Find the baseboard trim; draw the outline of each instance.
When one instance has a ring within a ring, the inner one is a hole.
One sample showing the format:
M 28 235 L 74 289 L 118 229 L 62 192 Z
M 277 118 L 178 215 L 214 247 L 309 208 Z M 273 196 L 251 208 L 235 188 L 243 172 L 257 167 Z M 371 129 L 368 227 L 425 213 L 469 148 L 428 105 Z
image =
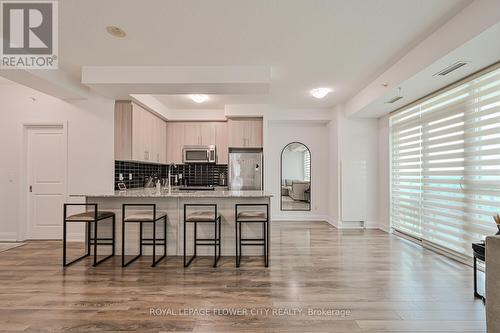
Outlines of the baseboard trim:
M 341 224 L 341 229 L 365 229 L 365 222 L 361 221 L 342 221 Z
M 393 229 L 392 235 L 393 234 L 399 237 L 422 247 L 423 248 L 444 256 L 448 258 L 471 267 L 473 266 L 473 260 L 472 258 L 445 248 L 431 242 L 414 237 L 406 234 L 400 231 Z M 481 265 L 478 265 L 478 269 L 482 271 Z
M 273 217 L 272 222 L 329 222 L 325 219 L 318 218 L 274 218 Z
M 326 222 L 333 226 L 333 227 L 338 228 L 338 222 L 334 219 L 328 217 L 327 219 L 326 217 Z

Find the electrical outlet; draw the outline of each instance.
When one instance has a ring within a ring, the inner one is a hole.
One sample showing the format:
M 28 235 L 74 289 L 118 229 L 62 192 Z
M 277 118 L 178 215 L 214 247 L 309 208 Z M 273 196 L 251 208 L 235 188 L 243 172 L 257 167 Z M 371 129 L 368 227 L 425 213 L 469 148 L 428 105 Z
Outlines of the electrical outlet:
M 132 180 L 133 178 L 132 174 L 130 172 L 129 174 L 129 180 Z
M 124 178 L 122 173 L 120 173 L 119 176 L 119 180 L 122 181 L 124 180 Z

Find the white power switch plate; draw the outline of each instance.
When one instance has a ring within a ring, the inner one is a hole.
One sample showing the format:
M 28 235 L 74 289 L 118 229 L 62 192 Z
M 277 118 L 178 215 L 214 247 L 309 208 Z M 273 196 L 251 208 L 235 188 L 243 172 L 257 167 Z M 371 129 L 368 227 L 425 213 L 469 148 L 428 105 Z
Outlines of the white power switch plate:
M 131 173 L 129 173 L 129 180 L 132 180 L 133 178 Z
M 120 173 L 119 176 L 119 180 L 122 181 L 123 181 L 124 178 L 122 173 Z

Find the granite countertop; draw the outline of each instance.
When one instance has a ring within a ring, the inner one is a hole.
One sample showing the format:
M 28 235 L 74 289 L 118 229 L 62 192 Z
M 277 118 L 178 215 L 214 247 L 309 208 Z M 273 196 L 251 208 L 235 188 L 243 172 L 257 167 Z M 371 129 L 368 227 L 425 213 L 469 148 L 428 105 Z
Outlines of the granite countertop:
M 273 195 L 267 192 L 258 190 L 248 190 L 240 191 L 224 190 L 202 191 L 186 191 L 174 190 L 170 191 L 162 189 L 158 194 L 155 188 L 135 188 L 133 189 L 128 189 L 124 191 L 115 191 L 110 193 L 82 194 L 73 194 L 70 196 L 97 197 L 147 197 L 156 198 L 161 197 L 169 198 L 167 197 L 178 198 L 253 198 L 272 197 Z

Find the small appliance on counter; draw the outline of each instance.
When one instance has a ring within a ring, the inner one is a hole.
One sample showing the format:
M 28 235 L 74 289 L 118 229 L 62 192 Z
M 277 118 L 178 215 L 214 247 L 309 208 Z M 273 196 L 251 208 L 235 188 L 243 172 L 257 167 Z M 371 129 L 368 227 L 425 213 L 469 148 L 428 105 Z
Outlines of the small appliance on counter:
M 263 153 L 261 148 L 229 148 L 229 163 L 228 170 L 229 190 L 263 190 Z
M 218 185 L 221 186 L 227 186 L 227 176 L 226 172 L 220 172 L 219 174 Z

